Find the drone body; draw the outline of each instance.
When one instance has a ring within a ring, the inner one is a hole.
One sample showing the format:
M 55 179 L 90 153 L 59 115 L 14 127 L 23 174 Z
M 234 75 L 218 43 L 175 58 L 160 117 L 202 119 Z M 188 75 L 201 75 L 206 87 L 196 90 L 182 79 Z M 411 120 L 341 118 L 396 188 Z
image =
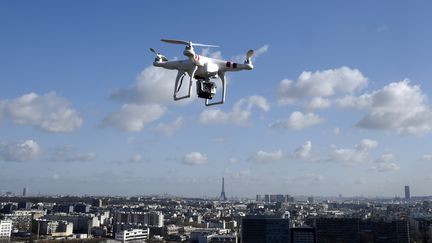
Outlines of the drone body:
M 215 105 L 224 103 L 226 94 L 226 78 L 225 73 L 228 71 L 253 70 L 251 58 L 254 54 L 253 50 L 249 50 L 246 55 L 246 59 L 244 63 L 238 63 L 216 59 L 199 55 L 195 53 L 193 48 L 194 46 L 213 47 L 217 47 L 217 46 L 194 43 L 185 41 L 173 40 L 168 40 L 162 39 L 162 41 L 174 44 L 181 44 L 186 45 L 185 49 L 183 53 L 189 59 L 182 60 L 170 61 L 164 56 L 157 52 L 152 48 L 149 49 L 157 55 L 153 64 L 154 66 L 174 70 L 178 70 L 174 88 L 174 100 L 179 100 L 189 98 L 191 94 L 193 78 L 197 80 L 197 93 L 198 97 L 205 99 L 206 106 Z M 220 78 L 222 85 L 222 91 L 221 100 L 216 102 L 210 102 L 210 101 L 216 93 L 216 84 L 210 80 Z M 190 76 L 188 94 L 184 96 L 178 97 L 177 95 L 181 87 L 186 74 Z

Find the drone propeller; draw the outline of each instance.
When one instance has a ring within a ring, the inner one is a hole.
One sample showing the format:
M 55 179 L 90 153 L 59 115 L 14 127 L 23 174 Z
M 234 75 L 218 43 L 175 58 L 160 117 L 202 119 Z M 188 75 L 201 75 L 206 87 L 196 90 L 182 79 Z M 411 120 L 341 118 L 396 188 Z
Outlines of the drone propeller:
M 160 54 L 154 50 L 156 49 L 150 48 L 149 48 L 151 52 L 152 52 L 157 55 Z
M 179 40 L 165 39 L 161 39 L 161 41 L 173 44 L 180 44 L 188 46 L 192 46 L 209 47 L 220 47 L 216 45 L 201 44 L 199 43 L 193 43 L 189 41 Z
M 254 50 L 249 50 L 246 55 L 247 59 L 251 58 L 254 54 Z
M 168 61 L 168 59 L 166 57 L 159 53 L 154 49 L 153 48 L 149 48 L 150 51 L 154 53 L 157 57 L 159 59 L 163 61 Z

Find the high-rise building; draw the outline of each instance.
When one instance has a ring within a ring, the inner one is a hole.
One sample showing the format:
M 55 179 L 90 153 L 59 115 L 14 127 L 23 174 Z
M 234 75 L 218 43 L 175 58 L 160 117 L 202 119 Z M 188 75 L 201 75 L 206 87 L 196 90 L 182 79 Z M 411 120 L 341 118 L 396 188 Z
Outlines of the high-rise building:
M 103 205 L 102 199 L 96 198 L 92 200 L 92 206 L 95 207 L 102 207 Z
M 141 225 L 145 225 L 155 227 L 163 227 L 164 225 L 164 217 L 163 213 L 159 211 L 143 212 L 133 212 L 119 211 L 114 213 L 113 218 L 113 224 L 129 224 L 133 226 Z
M 11 236 L 12 226 L 12 221 L 10 220 L 0 220 L 0 239 L 9 238 Z
M 31 202 L 26 201 L 22 201 L 18 203 L 18 209 L 21 209 L 30 210 L 33 205 Z
M 90 205 L 89 205 L 82 203 L 78 203 L 80 204 L 76 204 L 74 207 L 74 212 L 83 213 L 89 213 L 90 209 Z
M 24 187 L 23 190 L 22 196 L 25 197 L 27 197 L 28 192 L 26 187 Z
M 224 183 L 224 178 L 222 178 L 222 190 L 220 195 L 219 200 L 224 201 L 228 200 L 227 199 L 225 194 Z
M 318 218 L 315 223 L 316 225 L 316 239 L 318 243 L 343 242 L 360 243 L 360 218 Z
M 291 243 L 316 243 L 316 233 L 314 228 L 305 226 L 301 226 L 303 227 L 293 228 L 291 228 Z
M 261 215 L 257 216 L 255 215 L 253 216 L 247 216 L 242 218 L 241 231 L 241 239 L 242 243 L 290 243 L 290 220 L 287 218 L 281 218 L 273 216 L 267 216 Z
M 405 198 L 406 200 L 410 200 L 410 188 L 407 184 L 404 188 L 405 190 Z

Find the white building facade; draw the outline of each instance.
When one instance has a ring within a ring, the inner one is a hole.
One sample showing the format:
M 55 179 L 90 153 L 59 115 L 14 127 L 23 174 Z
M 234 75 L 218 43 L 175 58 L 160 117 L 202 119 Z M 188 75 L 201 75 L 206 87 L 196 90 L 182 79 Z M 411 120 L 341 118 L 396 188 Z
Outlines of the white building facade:
M 0 220 L 0 239 L 9 238 L 10 238 L 12 229 L 12 221 L 8 220 Z
M 126 242 L 124 241 L 141 240 L 145 240 L 149 239 L 150 229 L 148 228 L 144 228 L 146 229 L 131 229 L 122 231 L 116 234 L 115 237 L 116 240 Z

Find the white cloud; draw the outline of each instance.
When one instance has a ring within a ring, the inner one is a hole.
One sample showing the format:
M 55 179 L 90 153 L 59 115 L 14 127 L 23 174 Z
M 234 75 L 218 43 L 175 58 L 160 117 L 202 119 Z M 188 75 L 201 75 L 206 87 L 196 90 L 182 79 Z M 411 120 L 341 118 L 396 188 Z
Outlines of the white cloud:
M 298 159 L 305 160 L 303 161 L 308 161 L 311 159 L 311 155 L 312 145 L 311 141 L 306 141 L 304 144 L 296 149 L 295 149 L 294 153 L 294 157 Z
M 368 139 L 363 139 L 359 145 L 357 145 L 357 149 L 360 150 L 365 150 L 374 149 L 378 147 L 378 142 L 374 140 Z
M 396 164 L 394 162 L 394 155 L 392 154 L 384 154 L 380 156 L 380 158 L 375 161 L 376 165 L 371 168 L 379 172 L 385 172 L 396 171 L 400 169 L 400 167 Z
M 178 117 L 173 121 L 172 122 L 167 124 L 161 123 L 159 123 L 155 129 L 156 132 L 160 134 L 162 134 L 166 136 L 172 136 L 183 124 L 183 119 L 182 117 Z
M 41 148 L 38 143 L 33 140 L 27 140 L 20 142 L 0 142 L 0 159 L 4 161 L 19 162 L 24 162 L 34 160 L 40 156 L 41 152 Z
M 152 122 L 160 118 L 166 111 L 166 107 L 156 104 L 146 104 L 142 105 L 130 104 L 124 104 L 120 110 L 111 113 L 106 116 L 102 122 L 102 127 L 111 126 L 117 128 L 123 131 L 136 132 L 140 131 L 144 128 L 145 124 Z
M 173 102 L 173 95 L 174 83 L 176 78 L 177 72 L 174 70 L 169 70 L 158 67 L 150 66 L 146 68 L 137 76 L 135 84 L 128 88 L 124 89 L 120 89 L 111 94 L 111 98 L 118 101 L 125 103 L 144 104 L 167 104 Z M 187 81 L 185 76 L 184 82 Z
M 51 161 L 68 162 L 78 162 L 91 161 L 96 159 L 96 155 L 94 152 L 82 153 L 81 153 L 71 146 L 65 146 L 56 149 L 52 151 L 52 154 L 48 156 L 47 160 Z
M 299 111 L 295 111 L 289 116 L 287 120 L 278 120 L 270 124 L 269 125 L 270 128 L 284 128 L 292 130 L 302 130 L 309 127 L 322 123 L 324 121 L 321 117 L 314 113 L 305 113 L 305 114 Z
M 252 113 L 252 108 L 256 107 L 267 113 L 270 107 L 266 99 L 261 96 L 255 95 L 247 98 L 244 98 L 235 103 L 231 112 L 226 112 L 219 109 L 212 109 L 206 110 L 201 113 L 199 117 L 199 121 L 204 124 L 227 124 L 244 125 L 248 122 L 250 117 Z
M 363 139 L 360 144 L 356 145 L 355 149 L 343 148 L 333 148 L 333 150 L 330 154 L 327 160 L 330 161 L 335 161 L 342 162 L 346 164 L 351 165 L 361 163 L 370 162 L 369 153 L 370 150 L 378 147 L 378 142 L 370 139 Z
M 83 120 L 75 109 L 71 108 L 70 103 L 65 99 L 58 96 L 55 92 L 52 92 L 41 95 L 34 93 L 29 93 L 16 98 L 12 100 L 8 100 L 0 101 L 0 119 L 4 119 L 20 125 L 31 125 L 48 132 L 71 132 L 81 127 Z
M 330 107 L 331 105 L 331 101 L 328 99 L 320 97 L 315 97 L 306 105 L 306 109 L 310 110 L 325 109 Z
M 295 101 L 309 97 L 329 97 L 337 94 L 350 93 L 361 89 L 367 86 L 368 81 L 359 70 L 346 67 L 342 67 L 337 69 L 332 69 L 321 71 L 312 72 L 306 71 L 300 74 L 300 75 L 296 81 L 285 79 L 281 81 L 278 88 L 279 100 L 280 104 L 291 104 Z
M 428 161 L 432 161 L 432 154 L 427 154 L 422 156 L 422 160 Z
M 337 148 L 332 151 L 332 152 L 328 160 L 331 161 L 337 161 L 344 162 L 348 164 L 354 164 L 371 161 L 368 157 L 368 153 L 366 151 L 362 150 L 350 149 L 341 148 Z
M 189 165 L 202 165 L 207 163 L 208 161 L 208 156 L 199 152 L 192 152 L 184 156 L 183 161 L 184 164 Z
M 432 131 L 432 110 L 430 106 L 426 104 L 426 97 L 421 90 L 419 86 L 413 85 L 407 80 L 390 83 L 381 89 L 356 97 L 352 96 L 348 96 L 338 100 L 337 103 L 342 107 L 354 108 L 359 109 L 363 109 L 367 111 L 367 115 L 360 120 L 357 124 L 358 127 L 370 129 L 390 130 L 405 134 L 423 135 Z
M 275 161 L 281 160 L 283 157 L 282 151 L 280 150 L 279 150 L 272 152 L 267 152 L 260 150 L 254 155 L 249 158 L 250 161 L 258 163 L 269 163 Z

